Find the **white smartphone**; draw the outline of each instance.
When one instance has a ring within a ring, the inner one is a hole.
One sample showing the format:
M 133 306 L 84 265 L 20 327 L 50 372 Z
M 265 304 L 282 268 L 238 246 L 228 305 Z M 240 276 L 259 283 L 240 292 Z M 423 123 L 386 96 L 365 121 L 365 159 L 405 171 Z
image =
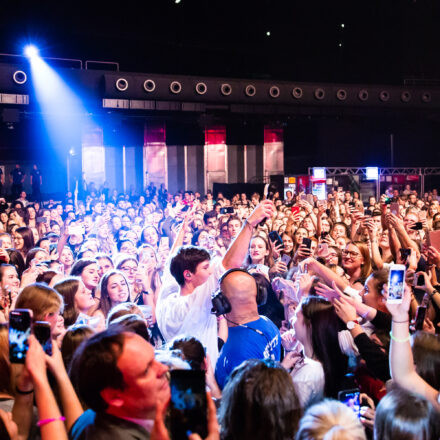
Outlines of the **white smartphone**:
M 406 269 L 405 265 L 393 264 L 390 268 L 388 283 L 388 295 L 387 302 L 392 303 L 400 303 L 402 302 L 405 285 L 405 275 Z

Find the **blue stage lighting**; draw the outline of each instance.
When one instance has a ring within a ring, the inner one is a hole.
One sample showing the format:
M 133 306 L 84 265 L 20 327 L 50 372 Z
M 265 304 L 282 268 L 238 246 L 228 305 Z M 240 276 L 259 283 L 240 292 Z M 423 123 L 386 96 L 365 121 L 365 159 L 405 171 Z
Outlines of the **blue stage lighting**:
M 27 45 L 24 49 L 24 53 L 26 57 L 30 58 L 34 58 L 39 56 L 39 51 L 37 47 L 33 45 Z

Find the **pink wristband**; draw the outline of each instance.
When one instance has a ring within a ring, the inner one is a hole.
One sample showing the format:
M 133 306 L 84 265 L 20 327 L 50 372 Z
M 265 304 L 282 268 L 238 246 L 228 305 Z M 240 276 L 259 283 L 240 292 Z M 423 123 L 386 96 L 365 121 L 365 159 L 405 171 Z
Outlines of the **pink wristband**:
M 37 426 L 40 427 L 44 425 L 48 424 L 55 421 L 60 421 L 64 422 L 65 421 L 65 417 L 61 416 L 62 417 L 55 418 L 51 418 L 40 420 L 37 422 Z

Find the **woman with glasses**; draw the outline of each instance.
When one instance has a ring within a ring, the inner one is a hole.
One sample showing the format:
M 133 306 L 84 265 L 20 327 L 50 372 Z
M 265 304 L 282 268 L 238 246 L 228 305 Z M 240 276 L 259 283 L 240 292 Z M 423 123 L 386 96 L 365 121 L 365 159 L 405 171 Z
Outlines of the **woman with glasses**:
M 129 301 L 137 304 L 140 300 L 142 296 L 142 289 L 138 289 L 136 286 L 136 277 L 138 270 L 139 263 L 136 257 L 131 255 L 123 255 L 119 260 L 116 265 L 116 269 L 124 274 L 129 287 L 129 291 L 130 293 L 129 297 Z
M 372 270 L 371 260 L 368 247 L 364 242 L 352 242 L 348 244 L 342 252 L 342 266 L 346 273 L 349 279 L 349 284 L 357 290 L 362 290 L 364 284 L 368 276 L 371 274 Z

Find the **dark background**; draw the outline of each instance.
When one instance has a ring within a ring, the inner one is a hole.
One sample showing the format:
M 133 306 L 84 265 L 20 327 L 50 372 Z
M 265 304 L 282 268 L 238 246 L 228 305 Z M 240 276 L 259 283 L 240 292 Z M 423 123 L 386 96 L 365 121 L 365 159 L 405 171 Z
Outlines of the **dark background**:
M 24 44 L 32 43 L 38 46 L 42 56 L 119 62 L 121 71 L 298 81 L 403 85 L 406 79 L 434 90 L 440 83 L 440 58 L 437 51 L 440 38 L 440 2 L 435 0 L 379 0 L 319 1 L 315 0 L 253 1 L 182 0 L 134 1 L 127 0 L 116 5 L 109 2 L 23 2 L 3 2 L 0 20 L 0 52 L 21 54 Z M 284 127 L 285 174 L 306 173 L 309 166 L 440 166 L 440 115 L 437 111 L 354 114 L 322 111 L 318 113 L 286 116 L 274 121 Z M 50 148 L 38 116 L 26 115 L 13 131 L 0 123 L 0 145 L 3 162 L 26 161 L 30 164 L 41 159 Z M 64 162 L 47 164 L 47 172 L 63 173 Z M 390 161 L 390 134 L 394 134 L 394 162 Z

